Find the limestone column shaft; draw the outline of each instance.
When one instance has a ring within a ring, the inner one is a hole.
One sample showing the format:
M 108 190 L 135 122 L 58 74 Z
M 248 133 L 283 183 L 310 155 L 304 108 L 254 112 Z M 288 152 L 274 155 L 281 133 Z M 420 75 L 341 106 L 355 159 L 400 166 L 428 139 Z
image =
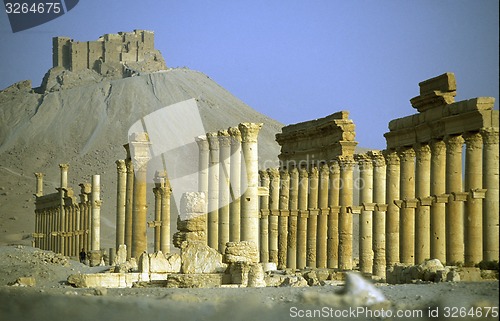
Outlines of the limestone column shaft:
M 91 251 L 95 251 L 100 250 L 100 209 L 101 205 L 100 190 L 100 175 L 92 175 L 92 192 L 91 196 L 92 210 L 91 228 L 92 230 Z
M 230 218 L 229 223 L 229 238 L 231 242 L 240 242 L 240 233 L 241 227 L 240 223 L 241 219 L 241 170 L 242 166 L 241 161 L 241 133 L 237 127 L 231 127 L 227 129 L 231 139 L 230 173 L 230 185 L 231 201 L 229 211 Z
M 318 268 L 327 268 L 327 245 L 328 217 L 329 211 L 328 206 L 329 172 L 329 168 L 327 164 L 322 164 L 320 168 L 319 175 L 319 181 L 318 202 L 319 212 L 317 224 L 317 233 L 316 256 L 316 264 Z
M 269 262 L 278 263 L 278 223 L 279 215 L 280 181 L 280 177 L 278 169 L 272 168 L 267 170 L 270 181 L 269 190 L 269 208 L 270 212 L 268 220 L 269 222 Z
M 400 211 L 400 259 L 402 263 L 409 264 L 414 264 L 415 260 L 414 254 L 415 250 L 415 208 L 409 207 L 405 201 Z M 413 148 L 404 147 L 399 151 L 401 171 L 400 172 L 400 197 L 402 201 L 415 200 L 415 153 Z
M 198 170 L 198 187 L 199 191 L 205 193 L 205 195 L 208 195 L 208 184 L 209 178 L 208 174 L 209 162 L 209 146 L 206 135 L 202 135 L 195 138 L 197 144 L 199 149 Z
M 416 156 L 415 192 L 416 198 L 420 200 L 416 209 L 415 220 L 415 264 L 419 264 L 430 258 L 430 207 L 425 200 L 430 200 L 430 174 L 431 168 L 430 161 L 431 153 L 430 146 L 427 144 L 419 144 L 415 146 Z
M 171 241 L 171 236 L 170 238 L 171 230 L 170 221 L 171 219 L 170 202 L 172 191 L 169 180 L 166 176 L 162 181 L 160 190 L 161 194 L 161 223 L 160 246 L 160 250 L 165 254 L 170 253 Z
M 292 218 L 292 214 L 289 210 L 289 202 L 291 194 L 291 186 L 290 175 L 286 169 L 280 170 L 279 203 L 279 207 L 280 211 L 278 219 L 278 268 L 283 269 L 287 267 L 290 267 L 291 263 L 288 258 L 288 254 L 290 250 L 290 235 L 294 232 L 290 228 L 290 221 Z
M 231 138 L 227 130 L 222 130 L 218 132 L 219 146 L 219 204 L 218 249 L 220 253 L 224 253 L 226 247 L 226 243 L 229 242 L 230 237 L 229 236 L 230 225 L 229 218 L 230 188 L 230 148 Z
M 329 190 L 328 205 L 329 209 L 327 238 L 327 268 L 338 268 L 339 238 L 338 222 L 339 216 L 339 207 L 340 185 L 340 169 L 338 161 L 333 161 L 330 165 Z
M 462 180 L 463 170 L 462 162 L 463 150 L 463 145 L 464 141 L 462 135 L 455 135 L 453 136 L 447 136 L 445 141 L 446 145 L 446 194 L 450 195 L 446 209 L 446 253 L 447 265 L 456 265 L 464 262 L 464 206 L 463 202 L 455 198 L 463 191 L 463 184 Z M 453 193 L 456 193 L 454 197 Z
M 156 252 L 160 251 L 160 243 L 161 229 L 160 231 L 161 226 L 157 223 L 161 223 L 161 200 L 162 202 L 161 195 L 161 186 L 159 182 L 155 183 L 155 187 L 153 188 L 153 192 L 155 200 L 154 205 L 154 252 Z
M 60 189 L 60 206 L 59 237 L 59 246 L 57 250 L 58 253 L 64 253 L 65 245 L 65 239 L 64 234 L 66 231 L 65 227 L 66 219 L 64 204 L 64 195 L 67 188 L 68 176 L 68 172 L 69 164 L 59 164 L 61 174 Z
M 309 171 L 309 190 L 308 205 L 309 215 L 307 221 L 307 243 L 306 262 L 306 266 L 314 268 L 316 267 L 317 253 L 316 254 L 317 246 L 317 226 L 319 210 L 318 209 L 319 178 L 319 172 L 317 166 L 312 166 Z
M 135 133 L 131 138 L 130 147 L 131 155 L 134 165 L 135 176 L 134 180 L 133 197 L 132 235 L 132 246 L 131 257 L 138 259 L 143 252 L 147 251 L 147 181 L 147 164 L 150 159 L 150 145 L 148 133 Z
M 260 211 L 261 215 L 260 220 L 260 258 L 262 263 L 269 262 L 269 195 L 265 195 L 260 197 Z M 270 181 L 269 177 L 268 172 L 264 170 L 260 170 L 259 173 L 262 188 L 263 187 L 269 189 Z
M 132 245 L 132 236 L 133 206 L 134 184 L 134 177 L 135 179 L 133 163 L 131 159 L 127 158 L 125 161 L 127 174 L 126 175 L 126 194 L 125 215 L 125 219 L 124 240 L 127 250 L 127 259 L 131 259 Z
M 359 223 L 359 256 L 360 272 L 363 274 L 372 274 L 373 264 L 373 252 L 372 248 L 373 234 L 372 228 L 373 220 L 373 211 L 365 209 L 363 209 L 360 216 Z M 373 203 L 373 168 L 372 159 L 366 154 L 359 155 L 356 155 L 356 160 L 358 161 L 360 174 L 360 178 L 358 186 L 359 190 L 359 204 L 364 206 Z
M 430 145 L 431 147 L 431 194 L 435 199 L 430 211 L 430 227 L 431 231 L 430 252 L 431 259 L 438 259 L 442 262 L 446 262 L 446 234 L 445 203 L 439 200 L 445 196 L 446 164 L 446 148 L 445 143 L 441 140 L 432 140 Z
M 487 190 L 483 204 L 483 261 L 490 262 L 495 261 L 499 261 L 499 201 L 500 197 L 499 188 L 499 128 L 486 128 L 481 131 L 483 138 L 483 188 Z
M 117 170 L 117 193 L 116 226 L 116 248 L 118 249 L 120 245 L 125 244 L 125 223 L 126 201 L 126 185 L 127 171 L 126 166 L 124 160 L 116 160 Z
M 44 174 L 43 173 L 37 172 L 38 173 L 34 173 L 34 174 L 36 178 L 36 194 L 34 194 L 38 197 L 43 196 L 43 178 Z
M 283 177 L 290 178 L 286 185 L 281 185 L 281 191 L 285 192 L 283 189 L 286 189 L 286 196 L 286 200 L 283 200 L 283 204 L 280 204 L 280 209 L 289 209 L 288 226 L 288 231 L 287 246 L 286 257 L 287 267 L 293 269 L 297 268 L 297 242 L 298 208 L 299 175 L 297 168 L 293 167 L 288 173 L 285 169 L 281 171 Z
M 386 265 L 389 267 L 400 262 L 399 249 L 399 209 L 394 201 L 400 199 L 400 161 L 397 153 L 393 150 L 389 150 L 385 152 L 386 164 L 386 201 L 387 205 L 386 220 Z
M 353 170 L 355 163 L 353 158 L 349 156 L 339 156 L 340 172 L 340 183 L 341 185 L 339 201 L 340 208 L 339 219 L 339 269 L 344 270 L 352 270 L 352 264 L 353 254 L 352 250 L 353 232 L 353 221 L 352 214 L 348 212 L 347 208 L 353 205 Z
M 385 254 L 386 250 L 385 233 L 385 222 L 386 214 L 382 207 L 386 204 L 386 167 L 385 160 L 382 153 L 379 151 L 371 151 L 367 153 L 371 158 L 373 162 L 373 201 L 376 205 L 373 215 L 373 275 L 381 278 L 385 277 L 386 269 L 386 259 Z
M 209 146 L 209 167 L 208 171 L 209 175 L 208 184 L 208 218 L 207 223 L 208 227 L 207 234 L 207 244 L 214 249 L 218 249 L 218 238 L 219 192 L 219 141 L 216 133 L 207 133 L 207 138 Z
M 464 137 L 466 145 L 465 174 L 465 190 L 469 192 L 465 206 L 465 238 L 464 242 L 465 262 L 465 266 L 473 266 L 482 261 L 483 257 L 482 231 L 483 227 L 482 206 L 482 199 L 474 197 L 475 191 L 482 188 L 482 152 L 483 147 L 481 134 L 477 133 L 466 133 Z
M 298 207 L 299 211 L 298 215 L 297 234 L 297 269 L 304 269 L 307 265 L 306 255 L 307 253 L 307 220 L 309 215 L 307 210 L 308 206 L 308 198 L 309 182 L 307 169 L 303 168 L 299 168 L 299 180 L 298 203 Z
M 242 142 L 241 146 L 245 164 L 247 180 L 247 188 L 243 195 L 241 203 L 241 240 L 254 242 L 259 248 L 259 238 L 258 187 L 258 151 L 257 138 L 263 123 L 240 123 L 239 127 L 242 137 Z
M 80 209 L 79 204 L 75 204 L 75 215 L 76 213 L 75 220 L 75 234 L 74 238 L 75 240 L 75 244 L 74 248 L 75 250 L 75 254 L 77 257 L 79 253 L 81 248 L 82 243 L 81 236 L 81 213 Z

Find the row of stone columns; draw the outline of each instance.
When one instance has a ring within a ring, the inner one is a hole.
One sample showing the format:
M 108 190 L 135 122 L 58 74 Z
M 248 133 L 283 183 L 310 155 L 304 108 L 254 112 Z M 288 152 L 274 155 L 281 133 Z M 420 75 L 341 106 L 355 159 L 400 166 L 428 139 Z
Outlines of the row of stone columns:
M 199 147 L 199 165 L 198 188 L 207 195 L 207 211 L 208 215 L 207 230 L 207 244 L 223 253 L 227 242 L 233 242 L 242 240 L 251 241 L 258 245 L 261 237 L 259 230 L 259 212 L 258 159 L 257 138 L 262 124 L 254 123 L 241 123 L 236 127 L 232 127 L 227 130 L 221 130 L 216 133 L 208 133 L 204 136 L 198 137 L 196 141 Z

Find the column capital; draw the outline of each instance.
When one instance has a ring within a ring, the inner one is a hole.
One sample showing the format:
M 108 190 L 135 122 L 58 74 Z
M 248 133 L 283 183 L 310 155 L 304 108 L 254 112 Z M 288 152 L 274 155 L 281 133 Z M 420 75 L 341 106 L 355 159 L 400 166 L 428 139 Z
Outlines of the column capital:
M 352 170 L 354 167 L 356 163 L 353 157 L 351 156 L 338 156 L 337 159 L 341 170 Z
M 312 166 L 309 171 L 309 177 L 314 178 L 318 178 L 319 176 L 319 174 L 317 166 Z
M 208 151 L 209 149 L 209 145 L 207 140 L 207 136 L 205 135 L 201 135 L 196 137 L 195 136 L 195 140 L 197 144 L 200 151 Z
M 330 167 L 330 171 L 332 174 L 336 174 L 340 173 L 340 166 L 338 160 L 332 160 L 334 161 L 330 162 L 329 169 Z
M 206 134 L 206 135 L 209 147 L 209 150 L 218 150 L 219 148 L 219 142 L 217 133 L 210 132 Z
M 271 180 L 278 179 L 280 175 L 279 170 L 276 168 L 268 168 L 267 171 L 269 176 Z
M 67 171 L 69 167 L 69 164 L 65 163 L 61 163 L 63 164 L 59 164 L 59 166 L 61 170 L 65 170 Z
M 133 164 L 131 160 L 132 159 L 128 159 L 125 161 L 127 174 L 132 174 L 134 171 Z
M 267 171 L 265 170 L 259 170 L 259 176 L 261 180 L 269 180 L 269 175 Z
M 262 123 L 239 123 L 238 127 L 241 133 L 242 141 L 243 142 L 251 142 L 256 143 L 259 132 L 263 125 Z
M 499 128 L 497 127 L 490 127 L 486 128 L 482 128 L 480 131 L 481 135 L 482 135 L 484 144 L 488 145 L 499 144 Z
M 385 157 L 386 163 L 388 165 L 398 165 L 400 164 L 400 160 L 398 154 L 395 150 L 385 150 L 383 153 Z
M 386 165 L 385 163 L 385 159 L 383 154 L 382 151 L 375 150 L 371 150 L 367 152 L 367 154 L 372 160 L 374 168 L 375 167 L 382 167 Z
M 431 149 L 428 143 L 418 143 L 414 145 L 414 149 L 415 153 L 417 159 L 424 160 L 430 160 L 431 154 Z
M 295 170 L 296 173 L 297 171 L 297 169 L 295 168 L 293 168 L 289 170 L 283 169 L 280 170 L 280 177 L 282 180 L 287 179 L 289 178 L 291 173 Z
M 126 173 L 127 169 L 125 162 L 125 160 L 118 160 L 115 162 L 117 166 L 117 172 L 120 173 Z
M 330 171 L 330 169 L 328 165 L 329 164 L 324 163 L 320 165 L 320 173 L 321 177 L 327 177 Z
M 431 151 L 433 155 L 444 154 L 444 153 L 446 149 L 446 145 L 444 141 L 442 139 L 438 138 L 434 138 L 429 142 L 431 149 Z
M 133 133 L 130 137 L 129 148 L 130 146 L 131 157 L 136 166 L 134 166 L 136 170 L 145 170 L 145 166 L 151 158 L 150 152 L 150 148 L 151 144 L 149 140 L 149 135 L 145 132 L 141 132 L 137 133 Z
M 224 147 L 230 147 L 231 143 L 231 138 L 227 130 L 219 130 L 217 134 L 218 136 L 219 141 L 219 145 L 221 148 Z
M 299 177 L 300 179 L 307 178 L 308 178 L 309 174 L 306 168 L 300 168 L 299 170 L 298 168 Z
M 91 191 L 91 184 L 89 183 L 83 183 L 79 184 L 79 185 L 81 189 L 81 194 L 89 194 Z
M 416 155 L 414 150 L 413 147 L 406 146 L 404 147 L 398 148 L 398 150 L 397 151 L 401 162 L 405 162 L 410 161 L 414 159 Z
M 483 140 L 481 134 L 478 132 L 468 132 L 463 135 L 465 142 L 467 146 L 466 148 L 469 149 L 481 149 L 483 144 Z
M 40 172 L 37 172 L 35 173 L 34 174 L 37 179 L 40 179 L 44 177 L 44 174 Z
M 241 133 L 238 127 L 229 127 L 228 130 L 227 130 L 233 141 L 241 142 L 242 138 L 241 137 Z
M 447 135 L 444 140 L 446 145 L 446 148 L 450 150 L 455 150 L 453 151 L 459 150 L 461 151 L 465 140 L 463 139 L 462 135 Z
M 154 187 L 152 190 L 156 200 L 157 199 L 161 196 L 161 188 L 159 187 Z
M 374 168 L 373 167 L 372 158 L 367 154 L 355 154 L 354 157 L 360 168 L 360 170 L 365 170 Z

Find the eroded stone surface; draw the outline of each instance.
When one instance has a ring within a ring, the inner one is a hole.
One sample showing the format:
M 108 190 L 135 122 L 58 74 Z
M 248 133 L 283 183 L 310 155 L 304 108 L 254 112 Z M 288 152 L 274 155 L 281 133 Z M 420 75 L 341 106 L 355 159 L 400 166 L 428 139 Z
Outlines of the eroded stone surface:
M 202 242 L 183 242 L 181 246 L 181 273 L 189 274 L 208 273 L 221 273 L 225 271 L 228 266 L 222 262 L 222 255 Z

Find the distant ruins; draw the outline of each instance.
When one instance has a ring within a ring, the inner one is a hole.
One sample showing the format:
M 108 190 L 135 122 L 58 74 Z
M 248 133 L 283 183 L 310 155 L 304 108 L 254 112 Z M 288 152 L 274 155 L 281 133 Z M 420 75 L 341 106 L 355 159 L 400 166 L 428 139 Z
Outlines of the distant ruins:
M 115 248 L 126 249 L 126 259 L 141 260 L 136 280 L 162 280 L 174 282 L 204 282 L 210 277 L 210 284 L 263 284 L 257 276 L 270 269 L 312 269 L 342 271 L 357 269 L 365 275 L 378 279 L 391 279 L 397 266 L 406 267 L 422 264 L 433 258 L 451 267 L 473 267 L 479 264 L 499 263 L 499 111 L 493 110 L 494 98 L 482 97 L 458 102 L 454 101 L 456 86 L 454 74 L 446 73 L 420 83 L 420 95 L 410 100 L 419 113 L 390 122 L 386 150 L 355 154 L 355 126 L 345 110 L 320 119 L 284 127 L 276 138 L 282 149 L 279 168 L 258 169 L 257 139 L 262 124 L 245 123 L 196 138 L 199 149 L 199 190 L 184 196 L 180 211 L 188 214 L 179 219 L 173 241 L 181 250 L 179 268 L 170 268 L 161 277 L 143 262 L 148 256 L 151 265 L 155 254 L 147 254 L 146 230 L 148 226 L 155 229 L 154 252 L 169 253 L 172 236 L 170 226 L 170 200 L 171 190 L 166 173 L 158 172 L 154 189 L 155 201 L 155 222 L 146 222 L 146 190 L 145 175 L 150 146 L 147 133 L 137 133 L 126 147 L 127 159 L 118 161 L 117 236 Z M 57 202 L 70 194 L 62 179 L 61 194 L 53 195 L 54 203 L 50 211 L 44 211 L 41 193 L 37 190 L 36 246 L 62 252 L 60 244 L 67 244 L 68 209 Z M 204 269 L 188 269 L 189 264 L 207 264 L 187 255 L 193 246 L 207 257 L 229 264 L 224 278 L 220 265 Z M 359 267 L 353 254 L 353 215 L 359 215 Z M 62 214 L 59 223 L 48 229 L 42 224 L 53 212 Z M 243 180 L 247 185 L 241 197 L 232 197 L 239 194 Z M 353 189 L 359 189 L 359 200 L 353 200 Z M 455 276 L 443 275 L 444 280 L 455 280 Z M 358 166 L 359 178 L 355 179 L 354 172 Z M 95 231 L 90 237 L 99 239 Z

